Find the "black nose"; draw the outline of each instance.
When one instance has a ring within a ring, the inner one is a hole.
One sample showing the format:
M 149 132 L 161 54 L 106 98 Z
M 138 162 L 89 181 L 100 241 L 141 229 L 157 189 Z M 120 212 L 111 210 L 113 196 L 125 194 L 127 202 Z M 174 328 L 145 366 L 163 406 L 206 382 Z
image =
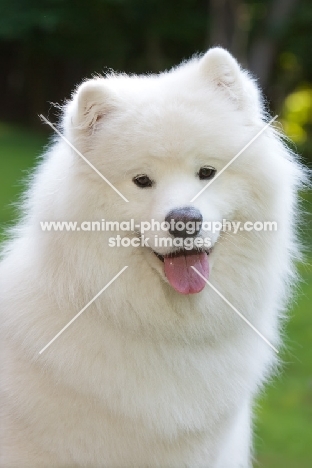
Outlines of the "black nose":
M 184 207 L 171 210 L 164 219 L 170 225 L 169 230 L 170 234 L 174 237 L 186 238 L 187 237 L 196 237 L 200 231 L 203 219 L 200 211 L 195 208 L 191 207 Z

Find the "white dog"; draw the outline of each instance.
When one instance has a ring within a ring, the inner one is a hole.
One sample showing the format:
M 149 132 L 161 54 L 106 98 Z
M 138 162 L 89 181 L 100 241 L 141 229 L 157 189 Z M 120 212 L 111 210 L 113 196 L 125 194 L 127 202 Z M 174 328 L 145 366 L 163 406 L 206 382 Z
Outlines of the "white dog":
M 279 346 L 279 323 L 294 275 L 293 261 L 298 252 L 293 234 L 297 191 L 304 173 L 271 126 L 267 125 L 257 85 L 227 51 L 217 48 L 168 72 L 155 76 L 112 75 L 83 82 L 65 108 L 61 133 L 80 153 L 58 136 L 34 176 L 24 204 L 25 215 L 7 244 L 1 265 L 1 290 L 2 338 L 6 348 L 2 358 L 2 467 L 183 468 L 250 468 L 252 461 L 252 402 L 276 363 L 274 348 Z M 41 221 L 92 222 L 104 220 L 127 223 L 135 219 L 135 227 L 117 232 L 80 230 L 43 231 Z M 258 225 L 256 229 L 214 230 L 208 223 L 225 220 Z M 39 354 L 55 335 L 89 303 L 94 300 L 75 321 Z M 143 241 L 141 246 L 117 247 L 117 233 L 121 239 Z M 147 228 L 147 220 L 165 224 L 166 230 Z M 277 230 L 259 230 L 259 223 L 275 222 Z M 94 298 L 125 266 L 129 266 L 100 294 Z M 158 244 L 159 239 L 170 239 L 171 243 Z M 231 161 L 248 143 L 252 142 L 237 158 Z M 193 222 L 193 231 L 182 227 Z

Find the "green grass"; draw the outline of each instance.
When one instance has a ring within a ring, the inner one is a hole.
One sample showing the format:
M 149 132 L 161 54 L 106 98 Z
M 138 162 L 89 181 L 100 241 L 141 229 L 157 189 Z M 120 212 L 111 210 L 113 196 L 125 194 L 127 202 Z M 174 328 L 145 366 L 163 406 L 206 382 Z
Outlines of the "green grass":
M 295 303 L 290 312 L 290 317 L 285 332 L 287 339 L 287 351 L 283 353 L 282 358 L 285 364 L 282 373 L 265 391 L 258 404 L 256 422 L 256 442 L 258 463 L 254 465 L 266 468 L 310 468 L 312 464 L 312 305 L 312 268 L 308 264 L 299 266 L 303 281 L 298 292 Z M 29 170 L 36 164 L 36 160 L 47 140 L 43 135 L 34 133 L 27 130 L 1 124 L 0 129 L 0 172 L 1 176 L 0 193 L 0 201 L 3 208 L 0 212 L 0 220 L 2 224 L 1 234 L 4 225 L 10 224 L 14 220 L 15 212 L 11 204 L 16 201 L 24 186 L 22 182 Z M 306 238 L 311 231 L 311 217 L 306 227 Z M 305 205 L 309 209 L 309 198 L 306 197 Z
M 261 466 L 269 468 L 278 467 L 305 468 L 312 466 L 312 371 L 312 320 L 311 315 L 312 287 L 312 267 L 304 265 L 300 269 L 303 280 L 297 295 L 296 302 L 291 311 L 291 315 L 286 328 L 286 335 L 287 351 L 283 353 L 282 357 L 284 364 L 282 374 L 266 390 L 259 402 L 257 424 L 257 433 L 256 444 Z
M 3 236 L 3 229 L 6 224 L 11 222 L 14 218 L 16 211 L 13 205 L 17 200 L 17 196 L 24 190 L 27 173 L 35 166 L 37 157 L 41 154 L 43 147 L 47 142 L 47 138 L 44 135 L 31 132 L 26 129 L 12 126 L 0 123 L 0 172 L 1 176 L 0 191 L 0 213 L 1 233 Z

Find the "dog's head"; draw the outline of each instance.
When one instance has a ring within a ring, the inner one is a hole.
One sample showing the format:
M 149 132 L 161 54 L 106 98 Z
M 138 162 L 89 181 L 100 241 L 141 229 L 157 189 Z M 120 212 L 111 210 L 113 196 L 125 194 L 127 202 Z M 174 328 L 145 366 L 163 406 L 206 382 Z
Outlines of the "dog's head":
M 280 164 L 280 149 L 274 156 L 274 140 L 271 128 L 249 144 L 264 126 L 263 111 L 257 85 L 226 50 L 216 48 L 208 51 L 203 57 L 194 59 L 169 72 L 156 76 L 139 76 L 112 75 L 87 81 L 80 86 L 66 109 L 64 121 L 64 133 L 85 157 L 113 186 L 104 181 L 82 160 L 81 169 L 92 182 L 89 186 L 102 209 L 100 217 L 120 222 L 134 220 L 130 230 L 118 233 L 143 242 L 129 246 L 128 251 L 142 257 L 181 294 L 197 293 L 203 289 L 222 244 L 223 234 L 219 228 L 223 220 L 261 220 L 274 215 L 271 209 L 273 188 L 277 184 L 276 177 L 291 177 L 286 164 Z M 230 255 L 240 247 L 232 238 L 232 251 L 229 243 L 222 246 L 223 255 Z

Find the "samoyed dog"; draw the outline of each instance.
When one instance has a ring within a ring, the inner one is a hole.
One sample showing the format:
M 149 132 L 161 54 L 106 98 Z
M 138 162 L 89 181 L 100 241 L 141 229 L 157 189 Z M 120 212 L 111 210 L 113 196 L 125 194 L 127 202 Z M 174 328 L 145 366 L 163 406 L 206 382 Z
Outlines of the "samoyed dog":
M 142 76 L 110 75 L 83 82 L 66 105 L 56 138 L 33 177 L 23 205 L 24 215 L 4 249 L 1 267 L 2 379 L 2 467 L 174 468 L 243 468 L 252 467 L 252 414 L 254 398 L 276 366 L 279 345 L 279 325 L 294 278 L 293 262 L 297 255 L 294 229 L 297 193 L 303 173 L 265 114 L 257 84 L 226 50 L 215 48 L 161 75 Z M 44 229 L 45 222 L 76 223 L 77 229 Z M 115 229 L 86 229 L 86 222 L 95 227 L 113 221 Z M 226 220 L 240 229 L 214 229 Z M 267 222 L 275 223 L 276 229 L 259 229 Z

